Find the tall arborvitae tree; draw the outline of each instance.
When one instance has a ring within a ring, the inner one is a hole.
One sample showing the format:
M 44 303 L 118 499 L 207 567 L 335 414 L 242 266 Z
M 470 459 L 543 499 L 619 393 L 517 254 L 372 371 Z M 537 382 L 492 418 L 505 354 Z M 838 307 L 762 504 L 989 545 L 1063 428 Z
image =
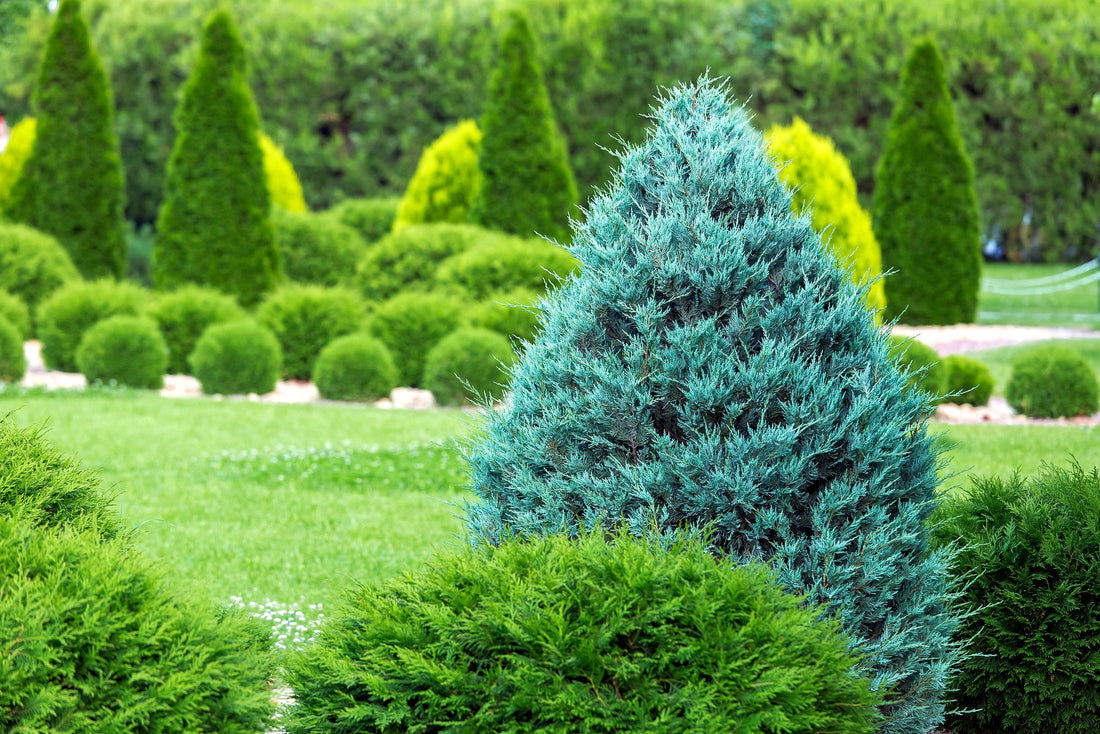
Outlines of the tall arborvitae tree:
M 541 332 L 513 371 L 511 393 L 502 409 L 488 412 L 483 433 L 469 449 L 473 489 L 481 501 L 467 507 L 469 529 L 484 542 L 623 521 L 636 534 L 707 528 L 713 550 L 742 559 L 768 558 L 785 587 L 825 606 L 868 653 L 865 670 L 887 694 L 884 730 L 896 734 L 926 734 L 942 720 L 944 688 L 961 652 L 951 637 L 958 624 L 944 553 L 930 550 L 927 521 L 936 503 L 938 447 L 925 428 L 931 396 L 909 388 L 890 356 L 887 337 L 864 306 L 867 285 L 855 285 L 826 250 L 807 217 L 792 215 L 791 200 L 742 108 L 729 101 L 721 87 L 706 80 L 671 91 L 653 114 L 655 125 L 644 144 L 621 153 L 621 167 L 607 192 L 594 198 L 584 223 L 575 226 L 572 250 L 584 268 L 542 304 Z
M 88 278 L 123 275 L 126 263 L 123 171 L 118 140 L 113 127 L 113 100 L 108 77 L 90 39 L 88 28 L 81 12 L 79 0 L 61 0 L 40 65 L 33 101 L 38 123 L 32 152 L 11 192 L 3 213 L 9 219 L 27 224 L 55 236 L 67 250 L 81 274 Z
M 894 270 L 885 281 L 887 316 L 912 324 L 948 324 L 973 321 L 976 316 L 981 269 L 981 226 L 975 187 L 975 172 L 959 133 L 941 54 L 931 37 L 916 43 L 902 73 L 900 97 L 890 122 L 885 147 L 876 169 L 872 213 L 874 233 L 880 245 L 884 270 Z
M 496 66 L 490 77 L 487 104 L 481 127 L 483 134 L 479 159 L 482 182 L 470 212 L 471 221 L 483 226 L 525 236 L 536 233 L 565 242 L 569 235 L 569 216 L 577 201 L 577 188 L 569 162 L 567 146 L 557 126 L 537 56 L 537 45 L 526 14 L 519 10 L 511 10 L 507 17 L 499 45 Z
M 260 118 L 245 75 L 245 51 L 228 10 L 218 10 L 207 20 L 197 63 L 184 88 L 176 118 L 177 138 L 168 165 L 164 199 L 157 222 L 157 236 L 153 257 L 153 280 L 157 288 L 171 289 L 187 281 L 213 287 L 237 297 L 243 305 L 253 305 L 281 278 L 281 263 L 270 218 L 270 203 L 259 140 Z

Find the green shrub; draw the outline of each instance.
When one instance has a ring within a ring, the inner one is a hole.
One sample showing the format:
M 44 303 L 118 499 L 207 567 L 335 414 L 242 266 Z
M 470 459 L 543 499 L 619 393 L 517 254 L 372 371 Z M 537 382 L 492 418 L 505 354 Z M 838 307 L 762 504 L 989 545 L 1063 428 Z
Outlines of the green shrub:
M 345 288 L 326 288 L 319 286 L 291 284 L 280 287 L 269 294 L 256 310 L 257 320 L 271 331 L 280 343 L 283 356 L 283 374 L 290 379 L 309 380 L 317 356 L 326 345 L 337 337 L 352 333 L 363 327 L 366 313 L 364 304 L 357 294 Z
M 142 389 L 161 389 L 168 360 L 168 348 L 154 321 L 146 317 L 119 315 L 101 320 L 86 331 L 78 348 L 75 357 L 79 370 L 87 379 L 90 384 L 98 382 L 114 382 L 120 385 Z
M 194 596 L 173 592 L 160 573 L 124 543 L 102 541 L 91 534 L 70 531 L 51 532 L 0 516 L 0 577 L 4 578 L 4 592 L 0 597 L 0 634 L 5 653 L 0 659 L 0 730 L 30 732 L 64 731 L 83 732 L 157 731 L 167 733 L 205 731 L 246 733 L 263 731 L 271 725 L 273 710 L 268 682 L 275 671 L 265 626 L 242 613 L 220 610 Z
M 80 273 L 86 278 L 121 277 L 126 270 L 126 225 L 124 217 L 124 178 L 118 139 L 114 127 L 114 103 L 109 78 L 92 43 L 79 0 L 60 0 L 37 74 L 34 102 L 36 120 L 35 141 L 3 208 L 5 218 L 30 225 L 54 236 L 68 252 Z
M 491 296 L 474 310 L 471 321 L 474 326 L 495 331 L 513 340 L 518 339 L 530 343 L 535 337 L 538 326 L 538 294 L 531 290 L 520 288 Z
M 348 281 L 366 250 L 366 245 L 355 229 L 343 224 L 334 217 L 306 212 L 289 212 L 276 209 L 271 215 L 286 277 L 293 282 L 332 286 Z
M 400 199 L 396 197 L 386 198 L 359 198 L 345 199 L 325 213 L 357 231 L 365 242 L 369 244 L 377 241 L 392 231 Z
M 439 341 L 465 323 L 465 304 L 454 297 L 433 293 L 403 293 L 381 303 L 370 317 L 368 331 L 382 342 L 390 352 L 397 370 L 398 385 L 408 387 L 421 386 L 426 356 Z
M 977 406 L 987 405 L 995 387 L 995 381 L 989 366 L 976 359 L 957 354 L 945 356 L 942 363 L 946 371 L 946 393 L 959 393 L 956 397 L 951 398 L 952 402 L 966 403 Z
M 170 293 L 159 295 L 150 311 L 168 347 L 168 359 L 167 372 L 173 374 L 186 374 L 189 370 L 188 358 L 201 335 L 211 325 L 245 318 L 245 312 L 237 303 L 233 297 L 212 289 L 193 285 L 188 285 Z
M 481 142 L 481 132 L 474 121 L 466 120 L 449 129 L 426 148 L 400 202 L 394 224 L 395 231 L 410 225 L 437 222 L 464 223 L 468 221 L 471 203 L 480 185 L 478 158 Z
M 467 508 L 467 527 L 484 542 L 592 527 L 594 522 L 624 523 L 636 534 L 712 528 L 709 548 L 736 561 L 767 560 L 786 589 L 825 607 L 869 657 L 855 668 L 891 694 L 881 708 L 890 734 L 926 734 L 942 721 L 948 675 L 964 652 L 952 634 L 959 624 L 948 570 L 949 552 L 931 550 L 927 522 L 937 503 L 939 446 L 926 429 L 931 397 L 909 387 L 891 358 L 886 335 L 865 306 L 866 289 L 854 284 L 824 248 L 808 220 L 791 215 L 791 201 L 743 107 L 726 97 L 720 85 L 705 80 L 669 90 L 651 114 L 654 126 L 643 146 L 625 149 L 612 186 L 592 200 L 571 241 L 582 270 L 543 302 L 541 331 L 513 369 L 507 406 L 489 413 L 467 452 L 476 502 Z
M 388 396 L 397 383 L 397 371 L 389 352 L 382 342 L 364 333 L 358 333 L 339 337 L 324 347 L 317 359 L 313 369 L 312 378 L 322 398 L 334 400 L 368 401 Z
M 77 372 L 76 352 L 86 331 L 99 321 L 115 315 L 142 315 L 148 308 L 149 294 L 134 283 L 107 280 L 72 283 L 59 290 L 41 304 L 38 316 L 38 335 L 41 341 L 43 361 L 48 368 L 69 372 Z
M 377 301 L 388 299 L 407 289 L 429 289 L 439 264 L 451 256 L 465 251 L 479 243 L 500 240 L 503 235 L 471 225 L 438 224 L 410 225 L 385 237 L 367 252 L 356 268 L 356 282 L 360 290 L 368 300 Z
M 1096 641 L 1100 635 L 1100 618 L 1095 614 L 1100 598 L 1096 581 L 1100 572 L 1100 475 L 1095 467 L 1088 473 L 1075 463 L 1065 467 L 1045 465 L 1036 476 L 988 477 L 975 479 L 968 492 L 954 492 L 934 530 L 941 545 L 961 547 L 955 571 L 968 579 L 965 598 L 974 613 L 966 619 L 961 633 L 972 640 L 972 654 L 955 679 L 957 709 L 970 712 L 953 714 L 947 723 L 957 734 L 983 734 L 993 732 L 1089 734 L 1100 729 L 1100 659 L 1096 654 Z
M 526 237 L 538 234 L 563 242 L 569 241 L 569 219 L 578 197 L 566 143 L 557 126 L 539 62 L 537 44 L 526 13 L 517 7 L 508 12 L 500 40 L 495 69 L 489 79 L 486 107 L 481 124 L 483 135 L 478 163 L 482 179 L 470 209 L 470 222 Z
M 0 290 L 0 317 L 8 321 L 16 330 L 22 340 L 30 339 L 31 335 L 29 310 L 22 300 L 6 291 Z
M 4 315 L 0 313 L 0 382 L 17 383 L 25 376 L 27 365 L 24 352 L 24 344 L 22 336 L 19 331 Z
M 1068 347 L 1049 345 L 1023 352 L 1013 360 L 1011 374 L 1005 388 L 1005 397 L 1010 406 L 1017 412 L 1030 417 L 1052 418 L 1091 415 L 1100 410 L 1100 389 L 1096 375 L 1088 361 L 1078 352 Z
M 261 133 L 259 137 L 265 178 L 273 207 L 289 212 L 307 212 L 308 208 L 304 199 L 301 184 L 291 163 L 286 157 L 282 149 L 266 134 Z
M 239 320 L 210 326 L 201 336 L 189 358 L 192 374 L 198 379 L 205 394 L 265 394 L 273 391 L 282 368 L 282 355 L 279 343 L 270 330 L 251 320 Z
M 26 161 L 31 153 L 35 137 L 36 123 L 34 117 L 25 117 L 18 123 L 11 127 L 7 145 L 0 155 L 0 213 L 4 210 L 12 188 L 15 182 L 21 174 Z
M 890 351 L 890 358 L 896 361 L 902 373 L 906 375 L 908 386 L 923 391 L 934 402 L 940 402 L 941 398 L 947 394 L 949 374 L 947 366 L 936 351 L 931 347 L 914 339 L 898 335 L 891 335 L 889 339 Z
M 981 225 L 975 187 L 975 172 L 960 135 L 941 54 L 931 37 L 914 45 L 902 74 L 900 97 L 890 122 L 886 143 L 876 169 L 873 208 L 874 233 L 881 247 L 883 268 L 895 271 L 885 280 L 886 316 L 912 324 L 949 324 L 975 321 L 981 270 Z
M 52 237 L 26 226 L 0 222 L 0 289 L 18 297 L 25 303 L 30 311 L 32 326 L 37 323 L 39 304 L 65 284 L 80 280 L 80 276 L 64 248 Z
M 836 622 L 821 622 L 793 596 L 782 593 L 763 566 L 713 561 L 699 541 L 684 541 L 671 548 L 618 533 L 608 542 L 602 532 L 591 532 L 576 541 L 564 535 L 449 554 L 421 571 L 351 593 L 338 617 L 328 622 L 319 642 L 291 659 L 288 681 L 297 696 L 287 724 L 290 734 L 318 731 L 344 720 L 370 731 L 457 731 L 511 734 L 536 731 L 668 732 L 873 732 L 880 695 L 849 671 L 855 663 Z
M 428 353 L 425 363 L 423 384 L 441 405 L 461 405 L 467 403 L 494 402 L 500 400 L 508 381 L 508 370 L 515 361 L 515 354 L 507 338 L 496 332 L 478 328 L 462 328 L 443 338 Z
M 440 264 L 435 276 L 436 283 L 446 288 L 457 288 L 476 300 L 485 300 L 491 293 L 521 288 L 542 293 L 573 272 L 578 266 L 578 262 L 567 250 L 542 240 L 508 237 L 482 243 L 450 258 Z

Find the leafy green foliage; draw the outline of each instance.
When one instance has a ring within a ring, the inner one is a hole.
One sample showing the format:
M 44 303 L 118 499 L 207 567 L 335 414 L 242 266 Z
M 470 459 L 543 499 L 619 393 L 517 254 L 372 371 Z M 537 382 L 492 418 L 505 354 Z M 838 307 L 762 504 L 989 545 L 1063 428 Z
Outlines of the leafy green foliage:
M 945 393 L 956 395 L 950 401 L 978 406 L 987 405 L 995 387 L 995 379 L 989 367 L 978 359 L 958 354 L 951 354 L 943 358 L 942 363 L 946 371 L 946 383 Z
M 177 290 L 157 297 L 149 313 L 156 322 L 169 350 L 167 372 L 173 374 L 185 374 L 189 371 L 188 358 L 201 335 L 211 325 L 245 318 L 245 312 L 233 297 L 216 290 L 193 285 L 188 285 Z
M 471 320 L 474 326 L 489 329 L 504 335 L 511 340 L 516 339 L 528 342 L 534 339 L 538 326 L 538 294 L 533 291 L 521 288 L 493 295 L 479 305 L 473 313 Z
M 79 274 L 65 250 L 55 238 L 27 226 L 0 222 L 0 289 L 19 297 L 30 309 L 32 325 L 37 323 L 39 304 L 65 284 L 80 280 Z
M 192 373 L 200 382 L 203 392 L 207 394 L 265 394 L 273 391 L 282 369 L 282 352 L 278 341 L 269 329 L 251 320 L 239 320 L 212 325 L 202 334 L 189 358 Z
M 1034 734 L 1053 731 L 1080 734 L 1096 731 L 1100 724 L 1100 662 L 1095 653 L 1100 620 L 1094 613 L 1100 598 L 1095 580 L 1100 572 L 1100 473 L 1073 463 L 1067 466 L 1045 465 L 1036 476 L 987 477 L 975 479 L 969 491 L 955 493 L 951 502 L 941 510 L 935 533 L 940 544 L 960 546 L 955 568 L 967 577 L 966 600 L 974 612 L 965 621 L 962 633 L 973 640 L 973 655 L 963 665 L 955 681 L 958 709 L 971 711 L 950 716 L 949 727 L 960 734 L 983 734 L 994 730 Z
M 345 199 L 325 213 L 335 218 L 342 223 L 355 229 L 366 243 L 370 244 L 378 241 L 392 230 L 400 200 L 395 197 L 387 198 L 359 198 Z
M 519 8 L 508 12 L 500 39 L 496 67 L 490 77 L 485 113 L 482 119 L 483 136 L 478 163 L 482 181 L 471 206 L 470 220 L 476 224 L 526 237 L 538 234 L 565 242 L 569 235 L 569 216 L 577 203 L 577 190 L 569 160 L 568 149 L 556 123 L 538 59 L 538 47 L 527 15 Z
M 286 277 L 293 282 L 314 284 L 324 286 L 335 286 L 347 280 L 366 251 L 366 244 L 355 229 L 342 223 L 331 215 L 275 210 L 271 215 Z
M 710 548 L 738 560 L 767 559 L 787 589 L 826 607 L 870 657 L 858 668 L 887 693 L 884 730 L 900 734 L 926 734 L 941 721 L 948 674 L 962 652 L 951 636 L 957 625 L 945 552 L 930 550 L 926 523 L 936 504 L 938 447 L 927 433 L 928 395 L 909 388 L 889 355 L 889 343 L 864 304 L 867 289 L 856 285 L 826 252 L 807 218 L 792 216 L 791 202 L 744 110 L 707 80 L 671 90 L 652 114 L 655 125 L 644 145 L 621 152 L 621 165 L 609 190 L 592 200 L 584 223 L 576 225 L 572 252 L 583 265 L 580 273 L 543 301 L 541 332 L 513 370 L 509 405 L 488 414 L 483 432 L 468 450 L 476 502 L 466 509 L 470 532 L 487 542 L 622 521 L 636 534 L 711 528 Z
M 500 240 L 504 235 L 475 226 L 438 223 L 407 226 L 383 238 L 366 253 L 356 268 L 356 282 L 361 292 L 371 301 L 388 299 L 408 289 L 424 290 L 430 288 L 435 273 L 441 262 L 480 243 Z
M 126 264 L 123 169 L 117 137 L 114 130 L 114 103 L 108 77 L 94 48 L 78 0 L 60 0 L 38 73 L 34 103 L 36 117 L 35 142 L 3 209 L 6 218 L 33 226 L 58 238 L 83 277 L 122 277 Z
M 153 259 L 153 280 L 159 289 L 172 289 L 186 283 L 208 285 L 235 296 L 243 306 L 252 306 L 282 278 L 282 267 L 270 218 L 271 200 L 267 189 L 259 140 L 260 126 L 259 115 L 246 80 L 245 52 L 228 10 L 213 13 L 205 25 L 198 60 L 183 90 L 175 121 L 178 135 L 168 165 L 164 199 L 157 220 L 157 239 Z
M 355 332 L 363 326 L 366 314 L 365 305 L 357 294 L 348 289 L 295 284 L 280 286 L 268 295 L 256 311 L 257 320 L 275 335 L 282 349 L 284 375 L 291 379 L 309 380 L 312 373 L 315 360 L 322 349 L 335 338 Z
M 0 289 L 0 316 L 16 329 L 17 335 L 23 340 L 30 338 L 31 334 L 29 310 L 20 298 Z
M 22 379 L 26 371 L 27 366 L 23 346 L 23 339 L 18 327 L 14 326 L 4 315 L 0 313 L 0 382 L 16 383 Z
M 75 355 L 77 366 L 89 383 L 113 381 L 119 385 L 143 389 L 161 389 L 168 360 L 168 348 L 154 321 L 146 317 L 119 315 L 101 320 L 87 330 L 82 339 Z
M 395 230 L 414 224 L 438 222 L 464 223 L 468 220 L 471 203 L 479 188 L 481 175 L 478 165 L 482 134 L 474 121 L 466 120 L 449 129 L 425 149 L 399 205 L 394 225 Z
M 290 660 L 289 680 L 297 699 L 289 714 L 288 733 L 297 734 L 318 730 L 398 732 L 446 728 L 505 734 L 534 731 L 681 732 L 873 732 L 879 695 L 849 671 L 854 661 L 836 622 L 822 623 L 793 596 L 783 594 L 760 565 L 737 566 L 728 561 L 715 563 L 699 541 L 667 548 L 618 533 L 609 541 L 595 531 L 575 542 L 565 535 L 449 554 L 417 573 L 351 593 L 340 615 L 328 623 L 319 642 Z
M 486 329 L 466 327 L 456 330 L 439 341 L 428 354 L 425 363 L 423 384 L 441 405 L 479 404 L 484 400 L 494 402 L 500 399 L 508 383 L 508 370 L 515 361 L 515 354 L 507 337 Z
M 566 249 L 539 239 L 525 239 L 506 237 L 483 242 L 449 258 L 440 265 L 435 275 L 436 283 L 445 288 L 457 289 L 475 300 L 483 300 L 495 292 L 521 288 L 544 293 L 577 269 L 579 263 Z
M 11 127 L 7 145 L 0 155 L 0 211 L 4 210 L 12 188 L 14 184 L 21 174 L 26 161 L 32 152 L 35 136 L 36 122 L 33 117 L 25 117 L 18 123 Z
M 1090 415 L 1100 410 L 1100 386 L 1095 372 L 1087 360 L 1074 349 L 1059 345 L 1046 345 L 1022 353 L 1013 361 L 1011 375 L 1005 386 L 1005 397 L 1011 407 L 1018 412 L 1027 416 L 1048 418 Z
M 259 140 L 262 156 L 264 173 L 272 205 L 287 212 L 306 212 L 308 208 L 304 199 L 301 184 L 292 165 L 281 148 L 266 134 L 260 133 Z
M 975 321 L 981 272 L 981 226 L 975 188 L 975 173 L 958 128 L 942 57 L 933 39 L 925 38 L 914 45 L 901 78 L 900 98 L 892 116 L 885 146 L 876 170 L 873 210 L 874 232 L 881 247 L 883 267 L 895 271 L 884 281 L 887 301 L 886 316 L 914 324 L 947 324 Z
M 466 305 L 459 299 L 439 293 L 402 293 L 380 304 L 371 315 L 368 324 L 369 333 L 379 339 L 390 352 L 397 370 L 398 383 L 402 386 L 419 387 L 422 381 L 426 356 L 441 339 L 465 324 Z
M 78 371 L 76 352 L 86 331 L 99 321 L 115 315 L 141 315 L 149 309 L 149 295 L 144 289 L 132 283 L 109 280 L 74 282 L 57 291 L 41 305 L 38 316 L 38 334 L 42 347 L 42 355 L 45 365 L 51 369 L 72 372 Z
M 314 365 L 312 378 L 322 398 L 334 400 L 363 401 L 378 399 L 389 395 L 397 383 L 397 371 L 389 352 L 382 342 L 364 333 L 357 333 L 340 337 L 332 341 L 322 349 Z
M 931 402 L 938 402 L 948 391 L 948 369 L 939 355 L 933 348 L 914 339 L 892 334 L 889 338 L 889 357 L 896 361 L 901 372 L 906 375 L 907 383 L 910 388 L 923 391 Z

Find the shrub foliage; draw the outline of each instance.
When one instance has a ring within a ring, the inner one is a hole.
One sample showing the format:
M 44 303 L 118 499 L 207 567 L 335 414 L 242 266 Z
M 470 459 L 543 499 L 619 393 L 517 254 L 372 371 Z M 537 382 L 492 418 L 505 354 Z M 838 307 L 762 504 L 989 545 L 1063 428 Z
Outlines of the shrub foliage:
M 515 361 L 515 355 L 507 337 L 486 329 L 466 327 L 456 330 L 438 342 L 427 355 L 424 371 L 424 387 L 431 391 L 437 402 L 442 405 L 480 404 L 486 401 L 494 402 L 500 399 L 508 383 L 508 370 Z
M 948 370 L 937 352 L 931 347 L 914 339 L 892 334 L 889 339 L 891 359 L 896 360 L 899 368 L 906 375 L 908 386 L 925 392 L 930 401 L 937 402 L 948 393 Z
M 29 310 L 20 298 L 3 290 L 0 290 L 0 318 L 4 318 L 15 328 L 21 341 L 31 337 L 30 319 Z
M 425 150 L 400 202 L 394 224 L 395 231 L 412 224 L 437 222 L 464 223 L 468 221 L 472 201 L 480 186 L 480 172 L 478 163 L 482 134 L 475 121 L 466 120 L 449 129 Z
M 383 343 L 363 332 L 339 337 L 323 348 L 314 365 L 312 377 L 322 398 L 334 400 L 359 401 L 372 400 L 388 396 L 397 384 L 397 371 L 389 352 Z
M 79 274 L 66 251 L 55 238 L 27 226 L 0 222 L 0 288 L 20 298 L 30 309 L 32 323 L 37 323 L 39 304 L 63 285 L 80 279 Z
M 1087 359 L 1071 348 L 1058 345 L 1046 345 L 1023 352 L 1013 361 L 1011 373 L 1005 388 L 1005 397 L 1010 406 L 1019 413 L 1033 417 L 1051 418 L 1090 415 L 1100 410 L 1100 388 L 1097 376 Z
M 368 332 L 382 342 L 390 352 L 397 370 L 398 384 L 407 387 L 419 387 L 422 381 L 426 356 L 441 339 L 465 323 L 466 304 L 457 298 L 437 293 L 402 293 L 380 304 L 371 316 L 368 323 Z
M 324 286 L 335 286 L 348 280 L 366 251 L 366 244 L 356 230 L 330 215 L 301 212 L 281 211 L 277 209 L 272 212 L 272 220 L 285 274 L 288 280 L 299 283 L 309 283 Z
M 259 142 L 262 154 L 263 168 L 272 205 L 288 212 L 304 212 L 308 210 L 303 194 L 301 184 L 292 165 L 281 148 L 266 134 L 260 133 Z
M 578 262 L 566 249 L 539 239 L 523 239 L 515 237 L 501 237 L 483 242 L 451 257 L 440 264 L 435 276 L 436 283 L 445 288 L 459 290 L 475 300 L 481 300 L 496 292 L 521 288 L 543 293 L 560 282 L 577 268 Z
M 167 372 L 173 374 L 185 374 L 189 372 L 188 358 L 201 335 L 211 325 L 245 318 L 245 312 L 237 303 L 233 297 L 216 290 L 193 285 L 188 285 L 170 293 L 159 295 L 149 312 L 156 322 L 169 350 Z
M 356 230 L 368 245 L 376 242 L 392 230 L 400 200 L 395 197 L 386 197 L 382 198 L 356 198 L 344 200 L 325 213 L 335 218 L 340 222 Z
M 112 381 L 120 385 L 142 389 L 161 389 L 168 360 L 168 348 L 155 323 L 147 317 L 118 315 L 100 321 L 88 329 L 84 335 L 76 352 L 75 359 L 80 372 L 86 377 L 89 383 Z
M 86 331 L 101 320 L 118 315 L 142 315 L 148 308 L 148 293 L 134 283 L 100 279 L 99 281 L 73 283 L 58 291 L 42 304 L 39 315 L 38 332 L 41 343 L 43 362 L 51 369 L 72 372 L 78 371 L 76 352 Z
M 379 301 L 390 298 L 410 289 L 423 290 L 431 288 L 438 265 L 448 258 L 465 251 L 479 243 L 499 241 L 504 235 L 468 224 L 435 223 L 423 225 L 409 225 L 385 237 L 367 251 L 357 266 L 355 277 L 358 287 L 368 300 Z
M 282 369 L 282 355 L 279 343 L 270 330 L 251 320 L 246 319 L 211 325 L 201 336 L 189 358 L 192 374 L 198 379 L 205 394 L 265 394 L 273 391 Z
M 0 155 L 0 213 L 4 210 L 14 184 L 21 174 L 26 161 L 30 155 L 34 143 L 36 127 L 36 120 L 32 117 L 25 117 L 18 123 L 11 127 L 7 145 Z
M 945 393 L 952 396 L 950 401 L 960 403 L 966 403 L 977 406 L 987 405 L 995 387 L 995 380 L 989 367 L 979 360 L 959 354 L 952 354 L 943 358 L 943 365 L 946 371 L 946 388 Z
M 358 331 L 364 324 L 365 307 L 358 295 L 348 289 L 292 284 L 281 287 L 269 294 L 256 310 L 257 319 L 275 335 L 280 344 L 283 356 L 283 368 L 285 376 L 291 379 L 308 380 L 312 373 L 314 363 L 321 350 L 335 338 Z
M 12 324 L 4 315 L 0 313 L 0 382 L 17 383 L 23 378 L 27 366 L 24 351 L 23 339 L 18 327 Z

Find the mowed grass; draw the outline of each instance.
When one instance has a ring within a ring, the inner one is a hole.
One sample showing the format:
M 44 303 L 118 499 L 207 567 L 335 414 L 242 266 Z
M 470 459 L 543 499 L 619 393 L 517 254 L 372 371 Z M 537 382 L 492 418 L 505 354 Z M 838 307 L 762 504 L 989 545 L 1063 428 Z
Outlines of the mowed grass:
M 995 294 L 984 291 L 980 293 L 978 323 L 991 324 L 1035 325 L 1100 329 L 1100 284 L 1094 283 L 1068 290 L 1042 295 L 1028 295 L 1024 296 Z M 1075 266 L 1064 264 L 1020 264 L 986 263 L 983 268 L 983 279 L 992 279 L 1022 281 L 1056 275 L 1070 271 Z

